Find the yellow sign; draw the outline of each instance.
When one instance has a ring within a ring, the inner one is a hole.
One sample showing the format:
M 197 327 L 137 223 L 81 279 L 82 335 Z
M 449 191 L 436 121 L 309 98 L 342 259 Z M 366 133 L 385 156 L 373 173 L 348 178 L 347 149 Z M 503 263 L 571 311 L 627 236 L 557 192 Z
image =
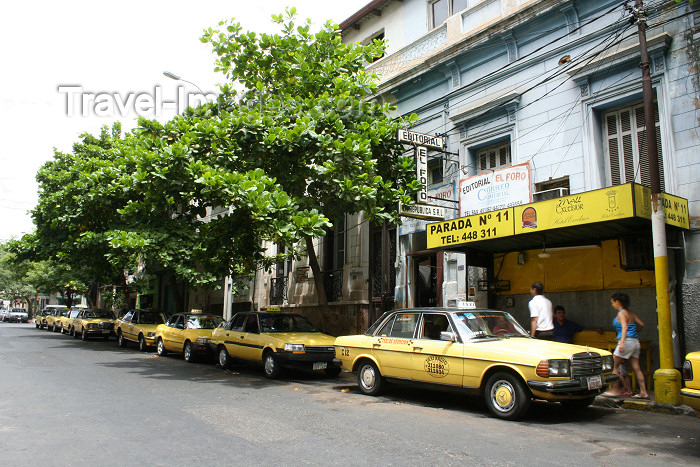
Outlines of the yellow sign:
M 496 211 L 426 225 L 427 245 L 429 249 L 455 245 L 484 240 L 514 235 L 513 208 Z
M 634 216 L 634 209 L 632 191 L 632 184 L 627 184 L 578 194 L 515 207 L 513 208 L 515 221 L 515 234 L 528 233 L 538 231 L 554 229 L 632 217 Z
M 666 193 L 661 193 L 660 197 L 663 203 L 664 215 L 666 224 L 686 229 L 689 229 L 689 219 L 688 200 Z M 637 216 L 650 219 L 652 211 L 651 202 L 651 192 L 650 188 L 640 185 L 635 184 L 635 200 Z

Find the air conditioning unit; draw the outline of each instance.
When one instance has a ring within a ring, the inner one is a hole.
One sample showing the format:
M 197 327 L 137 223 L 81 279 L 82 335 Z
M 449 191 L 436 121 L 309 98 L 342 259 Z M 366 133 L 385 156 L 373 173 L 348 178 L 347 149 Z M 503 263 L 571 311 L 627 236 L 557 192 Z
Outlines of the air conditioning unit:
M 569 192 L 568 188 L 554 188 L 556 189 L 551 189 L 533 193 L 533 202 L 541 201 L 568 196 Z

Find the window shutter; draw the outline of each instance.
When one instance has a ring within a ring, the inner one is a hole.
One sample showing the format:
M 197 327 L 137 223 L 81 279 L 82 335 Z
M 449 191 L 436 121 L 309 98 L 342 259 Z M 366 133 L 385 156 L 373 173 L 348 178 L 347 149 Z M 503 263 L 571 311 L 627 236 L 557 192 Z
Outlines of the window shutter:
M 617 115 L 613 113 L 607 115 L 606 120 L 607 139 L 610 164 L 612 186 L 621 184 L 620 183 L 619 144 L 617 126 Z

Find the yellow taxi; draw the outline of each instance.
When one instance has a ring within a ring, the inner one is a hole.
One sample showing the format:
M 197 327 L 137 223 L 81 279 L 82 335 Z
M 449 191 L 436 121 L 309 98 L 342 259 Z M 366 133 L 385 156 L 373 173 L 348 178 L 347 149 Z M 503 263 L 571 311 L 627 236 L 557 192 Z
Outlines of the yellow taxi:
M 681 398 L 684 404 L 693 408 L 700 416 L 700 352 L 692 352 L 686 355 L 686 359 L 683 366 L 682 377 L 683 375 L 684 386 L 681 390 Z
M 199 356 L 205 356 L 211 353 L 210 347 L 212 331 L 223 323 L 223 319 L 219 316 L 202 314 L 194 310 L 190 313 L 173 315 L 166 323 L 157 326 L 155 332 L 155 342 L 158 355 L 165 356 L 169 352 L 182 352 L 185 361 L 192 362 Z
M 115 332 L 117 336 L 117 342 L 120 347 L 126 347 L 128 341 L 136 342 L 140 351 L 144 352 L 155 345 L 155 331 L 157 326 L 165 322 L 162 314 L 158 311 L 134 309 L 115 321 Z
M 233 316 L 225 325 L 214 330 L 211 339 L 212 348 L 216 349 L 218 365 L 224 368 L 229 367 L 232 358 L 262 363 L 265 376 L 269 378 L 278 378 L 284 368 L 295 368 L 313 370 L 322 370 L 329 376 L 337 376 L 341 370 L 334 362 L 334 337 L 323 333 L 316 329 L 306 317 L 298 314 L 282 312 L 241 312 Z
M 465 302 L 460 309 L 431 308 L 394 310 L 385 314 L 363 335 L 339 336 L 335 343 L 337 357 L 344 371 L 356 372 L 360 392 L 369 395 L 378 395 L 382 390 L 386 382 L 428 383 L 434 387 L 457 388 L 485 398 L 487 406 L 494 415 L 503 419 L 517 419 L 523 416 L 530 407 L 532 399 L 554 400 L 574 409 L 586 408 L 610 384 L 618 380 L 618 376 L 613 374 L 613 357 L 608 351 L 531 338 L 509 313 L 486 309 L 477 309 L 472 302 Z
M 76 338 L 80 338 L 84 341 L 91 337 L 101 337 L 107 341 L 114 333 L 114 327 L 115 323 L 114 316 L 111 311 L 100 309 L 86 309 L 77 309 L 77 315 L 73 320 L 71 324 L 70 334 Z
M 45 320 L 46 326 L 46 330 L 56 332 L 60 329 L 61 324 L 59 318 L 68 314 L 68 308 L 57 308 L 52 310 L 51 310 L 50 314 L 46 315 Z
M 78 314 L 80 310 L 79 308 L 72 308 L 68 309 L 67 313 L 56 318 L 54 324 L 62 334 L 67 333 L 71 334 L 72 324 L 74 319 Z

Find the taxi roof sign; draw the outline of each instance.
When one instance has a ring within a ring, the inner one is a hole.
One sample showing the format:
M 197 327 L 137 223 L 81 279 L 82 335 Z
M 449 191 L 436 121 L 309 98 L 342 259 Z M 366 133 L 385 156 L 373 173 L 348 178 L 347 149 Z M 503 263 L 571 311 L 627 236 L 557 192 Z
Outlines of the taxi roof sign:
M 462 300 L 457 300 L 456 307 L 459 309 L 476 309 L 476 303 L 472 301 Z
M 202 314 L 202 310 L 200 309 L 191 309 L 190 313 L 193 314 Z

